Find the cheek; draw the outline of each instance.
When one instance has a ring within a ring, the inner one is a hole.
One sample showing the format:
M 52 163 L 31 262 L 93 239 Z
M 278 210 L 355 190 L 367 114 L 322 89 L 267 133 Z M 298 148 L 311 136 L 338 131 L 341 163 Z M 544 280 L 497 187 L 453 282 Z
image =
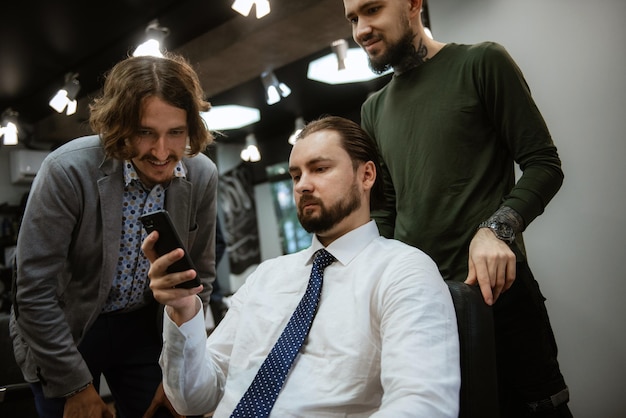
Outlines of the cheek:
M 175 154 L 180 158 L 184 155 L 187 148 L 188 140 L 185 138 L 182 139 L 178 139 L 174 141 L 170 144 L 170 148 L 171 152 Z
M 144 155 L 149 151 L 150 147 L 150 146 L 147 142 L 149 141 L 136 140 L 132 140 L 130 143 L 130 147 L 133 151 L 133 155 L 137 157 L 143 156 Z

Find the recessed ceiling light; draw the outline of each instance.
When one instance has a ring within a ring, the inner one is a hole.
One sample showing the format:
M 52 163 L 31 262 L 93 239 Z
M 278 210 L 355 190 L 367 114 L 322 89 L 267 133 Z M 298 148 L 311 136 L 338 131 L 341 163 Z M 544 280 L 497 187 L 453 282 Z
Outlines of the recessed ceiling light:
M 222 106 L 214 106 L 207 112 L 201 112 L 201 115 L 210 130 L 217 130 L 215 131 L 238 129 L 260 121 L 260 113 L 259 109 L 237 105 L 224 105 Z
M 338 70 L 338 57 L 334 52 L 310 62 L 308 68 L 307 77 L 312 80 L 323 82 L 329 84 L 341 84 L 368 81 L 385 75 L 391 72 L 391 70 L 381 74 L 374 73 L 369 66 L 367 55 L 361 48 L 349 48 L 347 52 L 345 60 L 345 69 Z

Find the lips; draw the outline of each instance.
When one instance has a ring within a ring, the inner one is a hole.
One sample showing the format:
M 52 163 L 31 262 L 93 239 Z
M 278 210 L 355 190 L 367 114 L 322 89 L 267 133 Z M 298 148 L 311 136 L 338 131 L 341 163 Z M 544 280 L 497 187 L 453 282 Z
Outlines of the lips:
M 302 212 L 303 212 L 315 206 L 319 206 L 319 201 L 316 199 L 312 198 L 308 198 L 306 199 L 302 199 L 299 203 L 299 207 Z
M 152 160 L 148 160 L 148 162 L 152 165 L 158 166 L 159 167 L 166 166 L 169 162 L 169 160 L 163 161 L 163 162 Z
M 377 39 L 376 41 L 372 41 L 367 43 L 363 45 L 363 49 L 365 50 L 368 55 L 374 55 L 376 51 L 377 45 L 378 47 L 379 42 Z
M 318 204 L 310 202 L 312 203 L 308 203 L 301 205 L 300 206 L 301 210 L 303 210 L 303 211 L 309 208 L 311 208 L 317 205 Z

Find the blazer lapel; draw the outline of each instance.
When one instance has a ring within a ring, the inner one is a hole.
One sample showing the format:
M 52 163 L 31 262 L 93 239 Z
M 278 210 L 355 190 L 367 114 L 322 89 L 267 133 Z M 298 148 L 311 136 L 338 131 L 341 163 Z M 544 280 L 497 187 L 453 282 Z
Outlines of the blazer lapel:
M 120 234 L 122 222 L 122 212 L 121 208 L 123 196 L 123 162 L 111 159 L 107 159 L 102 163 L 101 168 L 103 172 L 103 177 L 98 180 L 98 190 L 101 207 L 101 218 L 103 222 L 102 228 L 103 250 L 103 255 L 102 278 L 100 292 L 108 295 L 115 272 L 119 255 L 119 248 Z M 111 243 L 117 243 L 112 246 Z

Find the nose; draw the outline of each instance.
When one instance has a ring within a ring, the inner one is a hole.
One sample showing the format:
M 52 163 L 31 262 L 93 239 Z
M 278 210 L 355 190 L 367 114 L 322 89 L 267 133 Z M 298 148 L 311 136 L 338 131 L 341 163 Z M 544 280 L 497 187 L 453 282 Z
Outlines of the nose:
M 296 183 L 294 183 L 294 192 L 299 195 L 309 193 L 313 191 L 313 186 L 311 181 L 310 180 L 310 176 L 308 176 L 304 173 L 303 172 L 300 176 L 300 177 Z
M 169 156 L 169 151 L 165 135 L 160 135 L 154 142 L 152 148 L 152 155 L 159 160 L 162 161 L 166 160 Z
M 360 18 L 357 22 L 353 27 L 353 38 L 357 44 L 361 45 L 372 33 L 372 29 L 370 25 L 366 19 Z

